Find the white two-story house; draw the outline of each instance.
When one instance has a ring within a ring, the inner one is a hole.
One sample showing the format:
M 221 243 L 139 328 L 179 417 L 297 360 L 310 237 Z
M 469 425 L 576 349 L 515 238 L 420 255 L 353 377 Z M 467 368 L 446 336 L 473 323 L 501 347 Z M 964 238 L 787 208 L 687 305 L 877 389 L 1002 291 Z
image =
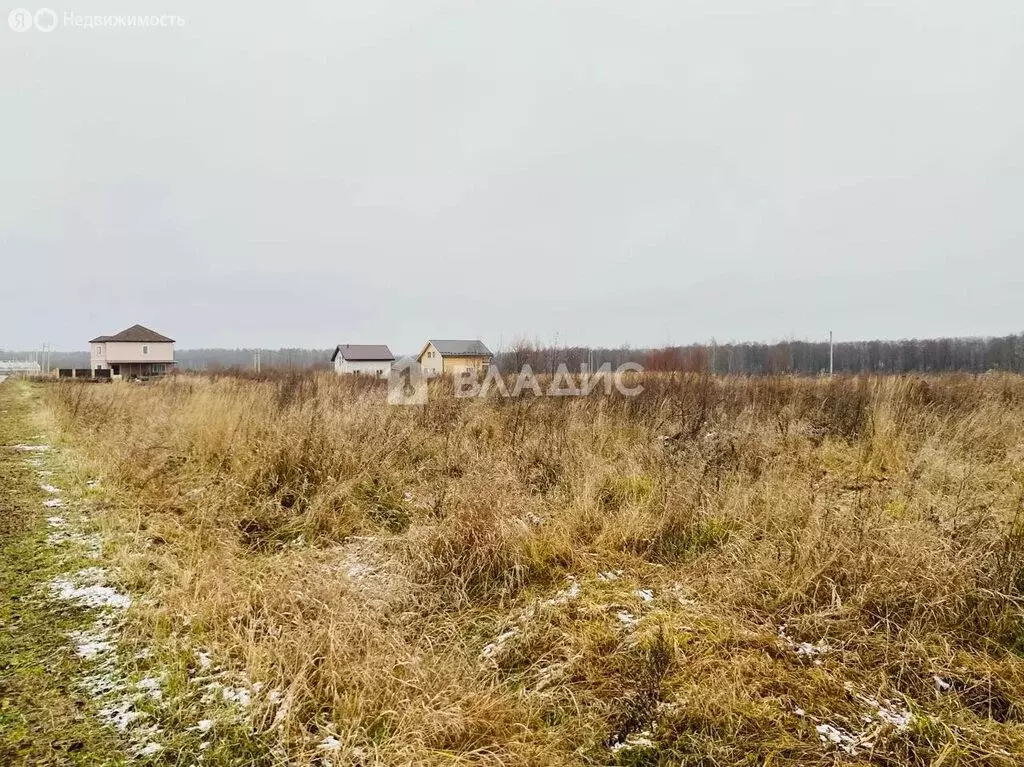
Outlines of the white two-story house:
M 90 341 L 90 367 L 94 375 L 108 375 L 114 378 L 147 377 L 164 375 L 172 370 L 174 363 L 174 340 L 140 325 L 135 325 L 116 334 L 109 336 L 100 336 Z M 108 373 L 100 373 L 96 371 L 111 371 Z

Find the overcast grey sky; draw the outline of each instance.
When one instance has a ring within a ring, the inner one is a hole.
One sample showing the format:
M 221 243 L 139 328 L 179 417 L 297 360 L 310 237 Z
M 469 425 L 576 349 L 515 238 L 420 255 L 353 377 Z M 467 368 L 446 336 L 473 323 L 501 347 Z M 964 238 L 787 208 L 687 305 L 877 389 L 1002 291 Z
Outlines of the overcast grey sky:
M 425 337 L 479 337 L 494 347 L 517 336 L 597 345 L 824 337 L 831 327 L 840 338 L 1002 334 L 1024 330 L 1024 8 L 1020 0 L 894 0 L 883 2 L 536 0 L 301 0 L 297 2 L 46 0 L 57 14 L 176 14 L 185 27 L 0 31 L 2 170 L 0 174 L 0 347 L 84 349 L 88 339 L 139 322 L 177 339 L 180 346 L 330 346 L 336 343 L 387 343 L 397 350 L 416 350 Z

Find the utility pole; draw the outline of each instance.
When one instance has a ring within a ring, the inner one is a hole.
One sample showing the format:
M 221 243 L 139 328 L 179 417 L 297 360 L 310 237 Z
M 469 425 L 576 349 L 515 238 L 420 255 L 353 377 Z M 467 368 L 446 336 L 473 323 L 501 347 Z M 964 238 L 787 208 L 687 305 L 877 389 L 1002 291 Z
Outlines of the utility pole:
M 829 336 L 829 374 L 832 378 L 834 371 L 834 365 L 833 342 L 833 333 L 830 329 Z

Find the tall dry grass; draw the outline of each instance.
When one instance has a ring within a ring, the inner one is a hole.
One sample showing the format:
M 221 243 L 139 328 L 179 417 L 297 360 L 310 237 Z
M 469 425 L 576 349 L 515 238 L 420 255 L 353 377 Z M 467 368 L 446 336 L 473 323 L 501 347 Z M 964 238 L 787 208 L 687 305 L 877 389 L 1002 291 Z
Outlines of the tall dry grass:
M 884 764 L 1015 764 L 1024 760 L 1024 623 L 1024 380 L 1014 376 L 802 379 L 649 375 L 640 396 L 463 400 L 439 382 L 425 408 L 387 407 L 380 385 L 323 374 L 262 381 L 180 377 L 142 386 L 54 386 L 49 399 L 62 427 L 104 477 L 112 503 L 102 522 L 125 541 L 120 563 L 153 603 L 135 613 L 134 631 L 166 641 L 187 636 L 283 695 L 283 704 L 256 699 L 251 724 L 280 753 L 305 759 L 326 731 L 342 740 L 341 764 L 832 764 L 837 759 Z M 850 754 L 821 740 L 816 725 L 864 731 L 864 697 L 895 701 L 913 714 L 909 726 L 880 722 Z

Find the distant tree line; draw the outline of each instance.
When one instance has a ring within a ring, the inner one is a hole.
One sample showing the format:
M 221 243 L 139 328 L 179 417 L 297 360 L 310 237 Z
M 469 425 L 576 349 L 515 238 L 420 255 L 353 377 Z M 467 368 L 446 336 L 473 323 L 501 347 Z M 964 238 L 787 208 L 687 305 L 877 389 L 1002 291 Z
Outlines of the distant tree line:
M 180 370 L 212 371 L 235 368 L 254 368 L 257 350 L 259 354 L 261 369 L 276 368 L 302 368 L 329 367 L 333 349 L 310 349 L 294 348 L 266 349 L 212 349 L 184 349 L 175 351 L 175 359 Z
M 329 367 L 333 349 L 310 349 L 292 348 L 270 349 L 211 349 L 177 349 L 174 354 L 178 369 L 184 371 L 214 371 L 232 369 L 250 369 L 254 367 L 256 352 L 259 351 L 261 368 L 300 368 Z M 90 364 L 90 352 L 49 352 L 50 369 L 69 368 L 87 369 Z M 37 359 L 35 351 L 0 351 L 0 359 Z
M 562 347 L 527 341 L 515 341 L 509 348 L 497 350 L 494 361 L 502 370 L 513 371 L 528 363 L 535 372 L 553 372 L 562 362 L 572 371 L 578 371 L 581 364 L 592 364 L 595 368 L 608 362 L 613 368 L 630 361 L 653 371 L 707 371 L 719 375 L 732 374 L 747 375 L 792 373 L 816 375 L 829 370 L 829 346 L 828 342 L 784 341 L 771 344 L 752 343 L 696 344 L 658 348 L 608 348 Z M 916 340 L 836 342 L 834 346 L 834 371 L 840 373 L 983 372 L 993 370 L 1024 372 L 1024 333 L 990 338 L 947 338 Z M 289 369 L 329 368 L 332 349 L 210 349 L 179 349 L 174 354 L 180 371 L 213 371 L 233 369 L 253 369 L 258 350 L 262 369 Z M 50 368 L 88 368 L 89 352 L 50 352 Z M 34 352 L 0 351 L 0 359 L 34 359 Z
M 749 343 L 697 344 L 654 349 L 559 347 L 548 347 L 535 343 L 520 341 L 496 354 L 495 362 L 501 369 L 511 371 L 529 363 L 535 372 L 551 372 L 564 362 L 571 371 L 578 371 L 583 363 L 597 367 L 608 362 L 614 367 L 631 361 L 653 371 L 707 371 L 717 375 L 735 374 L 746 375 L 791 373 L 815 375 L 829 371 L 829 342 L 786 341 L 770 344 Z M 917 340 L 836 342 L 833 348 L 833 365 L 836 373 L 985 372 L 991 370 L 1024 372 L 1024 334 L 990 338 L 948 338 Z

